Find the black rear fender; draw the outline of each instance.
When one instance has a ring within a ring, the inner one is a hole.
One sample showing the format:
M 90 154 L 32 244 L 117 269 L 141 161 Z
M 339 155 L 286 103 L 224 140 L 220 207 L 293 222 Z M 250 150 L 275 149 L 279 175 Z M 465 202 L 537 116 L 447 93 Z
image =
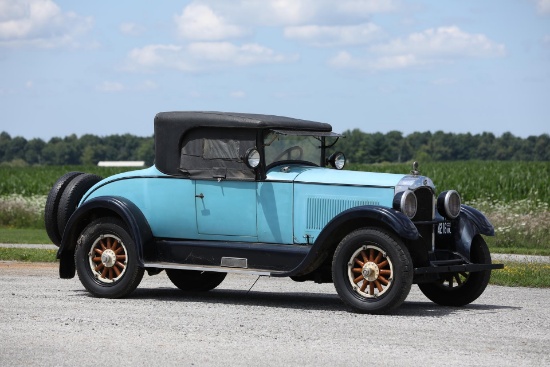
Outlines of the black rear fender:
M 144 259 L 152 249 L 152 233 L 149 225 L 145 217 L 139 208 L 133 203 L 127 199 L 122 197 L 116 197 L 105 196 L 94 198 L 84 203 L 73 213 L 68 222 L 56 257 L 60 260 L 59 274 L 61 278 L 73 278 L 75 274 L 74 253 L 80 235 L 86 226 L 94 220 L 103 217 L 113 217 L 120 218 L 125 224 L 134 241 L 137 251 L 139 267 L 144 265 Z

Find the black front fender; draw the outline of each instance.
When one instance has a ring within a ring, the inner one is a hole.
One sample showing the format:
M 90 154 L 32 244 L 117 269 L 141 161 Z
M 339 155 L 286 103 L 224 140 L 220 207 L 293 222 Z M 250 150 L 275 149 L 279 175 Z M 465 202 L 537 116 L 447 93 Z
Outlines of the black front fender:
M 453 223 L 454 240 L 457 252 L 464 256 L 470 261 L 470 251 L 473 238 L 478 235 L 494 236 L 494 228 L 487 218 L 482 213 L 476 209 L 462 204 L 460 214 L 454 225 Z
M 399 211 L 386 207 L 368 205 L 355 207 L 342 212 L 331 220 L 320 233 L 308 254 L 296 269 L 276 276 L 294 276 L 309 273 L 318 267 L 326 257 L 325 255 L 334 249 L 340 240 L 352 231 L 358 228 L 369 226 L 377 226 L 388 229 L 406 240 L 415 240 L 419 238 L 419 233 L 416 227 L 408 217 Z
M 85 227 L 92 221 L 101 217 L 115 216 L 120 218 L 126 225 L 130 235 L 133 239 L 136 247 L 138 258 L 138 265 L 144 266 L 144 257 L 149 253 L 153 236 L 149 225 L 145 217 L 139 208 L 133 203 L 126 198 L 113 196 L 103 196 L 94 198 L 86 202 L 76 209 L 68 221 L 57 255 L 57 257 L 60 261 L 59 273 L 61 278 L 72 278 L 75 274 L 75 270 L 74 255 L 79 236 Z
M 479 234 L 490 236 L 494 236 L 494 228 L 487 218 L 479 211 L 471 206 L 461 205 L 461 216 L 463 215 L 475 225 Z

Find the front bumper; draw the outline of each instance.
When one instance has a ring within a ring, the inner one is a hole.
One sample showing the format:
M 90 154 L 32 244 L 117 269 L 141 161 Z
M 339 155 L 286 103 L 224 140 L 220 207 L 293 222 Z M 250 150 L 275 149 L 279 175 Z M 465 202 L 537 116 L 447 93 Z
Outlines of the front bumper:
M 433 261 L 430 266 L 426 267 L 422 267 L 414 268 L 414 274 L 417 275 L 432 274 L 449 273 L 472 272 L 476 272 L 489 270 L 502 269 L 504 268 L 504 264 L 478 264 L 470 263 L 456 264 L 456 261 L 452 260 L 446 261 Z

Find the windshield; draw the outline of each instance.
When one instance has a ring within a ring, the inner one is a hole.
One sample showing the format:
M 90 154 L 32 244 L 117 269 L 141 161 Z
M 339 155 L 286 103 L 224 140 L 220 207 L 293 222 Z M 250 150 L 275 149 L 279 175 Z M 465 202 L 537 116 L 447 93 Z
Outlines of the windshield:
M 318 166 L 321 161 L 321 156 L 322 152 L 321 147 L 322 143 L 320 138 L 311 136 L 284 135 L 284 134 L 274 132 L 270 132 L 264 139 L 266 165 L 268 166 L 278 162 L 298 161 L 310 163 Z

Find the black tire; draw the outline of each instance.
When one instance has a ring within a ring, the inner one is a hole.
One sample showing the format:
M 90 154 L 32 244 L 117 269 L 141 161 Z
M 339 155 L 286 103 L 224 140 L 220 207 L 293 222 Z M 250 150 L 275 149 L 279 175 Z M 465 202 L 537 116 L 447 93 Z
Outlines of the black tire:
M 335 287 L 341 299 L 356 312 L 374 314 L 381 314 L 386 313 L 400 306 L 404 301 L 409 293 L 412 284 L 413 276 L 412 260 L 408 251 L 400 239 L 384 230 L 376 228 L 362 228 L 354 231 L 345 237 L 338 246 L 333 256 L 332 274 Z
M 86 192 L 94 185 L 102 179 L 101 177 L 91 174 L 82 174 L 77 176 L 69 182 L 66 188 L 63 192 L 60 199 L 57 212 L 57 223 L 60 236 L 62 238 L 67 222 L 76 209 L 80 201 Z
M 222 283 L 227 274 L 222 272 L 218 272 L 196 271 L 188 270 L 166 269 L 166 273 L 173 284 L 181 290 L 186 291 L 194 291 L 199 292 L 212 290 Z
M 144 268 L 139 266 L 135 244 L 122 221 L 116 218 L 101 218 L 94 221 L 85 228 L 81 234 L 75 256 L 76 268 L 80 281 L 87 290 L 96 297 L 107 298 L 121 298 L 127 296 L 139 285 L 144 273 Z
M 478 298 L 484 292 L 489 282 L 491 274 L 491 270 L 467 273 L 451 273 L 442 275 L 442 279 L 434 283 L 423 283 L 419 284 L 419 288 L 426 297 L 435 303 L 445 306 L 463 306 L 469 304 Z M 478 264 L 491 264 L 491 257 L 486 243 L 481 236 L 475 236 L 471 246 L 471 262 Z
M 53 244 L 60 247 L 61 237 L 58 226 L 57 218 L 57 214 L 60 200 L 65 189 L 71 180 L 72 180 L 77 176 L 83 174 L 82 172 L 68 172 L 58 179 L 53 186 L 48 195 L 45 207 L 44 218 L 46 231 Z

